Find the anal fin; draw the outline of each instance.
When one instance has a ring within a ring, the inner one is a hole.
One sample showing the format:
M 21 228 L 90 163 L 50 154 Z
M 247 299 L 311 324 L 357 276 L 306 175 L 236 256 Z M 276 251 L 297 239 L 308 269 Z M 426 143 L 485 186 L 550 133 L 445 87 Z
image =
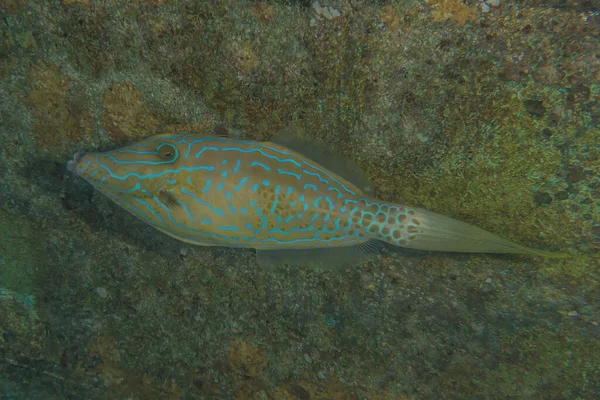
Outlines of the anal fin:
M 279 267 L 283 265 L 290 265 L 304 267 L 326 269 L 341 269 L 356 266 L 367 260 L 380 250 L 383 243 L 377 240 L 370 240 L 353 246 L 307 249 L 257 250 L 257 261 L 260 266 L 264 268 L 271 269 Z

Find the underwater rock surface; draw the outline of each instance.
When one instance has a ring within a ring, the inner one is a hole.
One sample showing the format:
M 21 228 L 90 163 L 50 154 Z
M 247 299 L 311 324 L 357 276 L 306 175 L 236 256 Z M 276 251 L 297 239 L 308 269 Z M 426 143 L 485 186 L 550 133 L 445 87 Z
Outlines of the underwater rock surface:
M 600 14 L 586 1 L 536 1 L 530 2 L 442 0 L 383 2 L 334 0 L 253 2 L 217 1 L 0 0 L 0 389 L 0 399 L 118 398 L 317 399 L 570 398 L 593 399 L 600 395 L 598 364 L 600 357 L 600 80 Z M 187 245 L 151 229 L 66 170 L 66 163 L 76 151 L 105 151 L 156 134 L 189 133 L 266 140 L 286 125 L 299 125 L 310 139 L 330 146 L 365 169 L 379 199 L 422 207 L 462 220 L 527 246 L 569 253 L 561 260 L 514 256 L 433 253 L 385 248 L 373 259 L 351 268 L 260 268 L 252 250 Z

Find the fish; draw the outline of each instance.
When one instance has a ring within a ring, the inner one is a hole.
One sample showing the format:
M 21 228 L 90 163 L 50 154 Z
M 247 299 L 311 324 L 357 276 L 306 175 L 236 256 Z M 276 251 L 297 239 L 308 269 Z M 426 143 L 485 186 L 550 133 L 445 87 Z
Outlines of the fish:
M 256 249 L 259 262 L 266 264 L 298 263 L 320 260 L 326 264 L 345 263 L 377 250 L 382 243 L 415 250 L 479 253 L 503 253 L 549 257 L 565 257 L 561 254 L 522 246 L 478 227 L 422 208 L 379 201 L 374 196 L 367 175 L 355 164 L 326 146 L 302 137 L 302 131 L 294 127 L 286 127 L 269 141 L 263 142 L 219 136 L 205 136 L 190 134 L 160 134 L 111 151 L 99 152 L 77 152 L 67 164 L 69 171 L 83 178 L 97 190 L 122 208 L 158 230 L 178 240 L 195 245 Z

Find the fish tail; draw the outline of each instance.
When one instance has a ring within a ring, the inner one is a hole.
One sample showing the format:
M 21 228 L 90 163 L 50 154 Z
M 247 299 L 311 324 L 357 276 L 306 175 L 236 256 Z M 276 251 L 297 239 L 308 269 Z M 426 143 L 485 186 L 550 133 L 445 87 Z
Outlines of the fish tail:
M 373 237 L 397 246 L 420 250 L 454 252 L 493 253 L 504 253 L 557 258 L 565 258 L 566 254 L 535 249 L 522 246 L 499 236 L 467 223 L 420 208 L 411 208 L 395 205 L 387 205 L 376 202 L 366 202 L 366 207 L 361 211 L 362 217 L 361 222 L 368 234 Z

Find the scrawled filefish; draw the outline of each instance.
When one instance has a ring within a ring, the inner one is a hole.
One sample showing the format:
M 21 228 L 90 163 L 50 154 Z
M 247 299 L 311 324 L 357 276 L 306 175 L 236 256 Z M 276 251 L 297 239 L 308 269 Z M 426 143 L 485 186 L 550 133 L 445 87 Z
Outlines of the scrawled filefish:
M 556 254 L 521 246 L 472 225 L 422 209 L 377 201 L 348 179 L 333 171 L 337 167 L 329 160 L 330 169 L 292 148 L 293 140 L 282 140 L 287 146 L 274 142 L 260 142 L 220 137 L 203 137 L 195 135 L 159 135 L 112 151 L 93 153 L 77 153 L 67 166 L 70 171 L 84 178 L 98 190 L 120 206 L 157 229 L 181 241 L 199 245 L 256 248 L 260 255 L 284 249 L 305 249 L 304 254 L 310 254 L 314 249 L 337 248 L 366 250 L 373 241 L 382 241 L 396 246 L 433 251 L 511 253 L 551 257 Z M 340 260 L 339 254 L 332 259 Z

